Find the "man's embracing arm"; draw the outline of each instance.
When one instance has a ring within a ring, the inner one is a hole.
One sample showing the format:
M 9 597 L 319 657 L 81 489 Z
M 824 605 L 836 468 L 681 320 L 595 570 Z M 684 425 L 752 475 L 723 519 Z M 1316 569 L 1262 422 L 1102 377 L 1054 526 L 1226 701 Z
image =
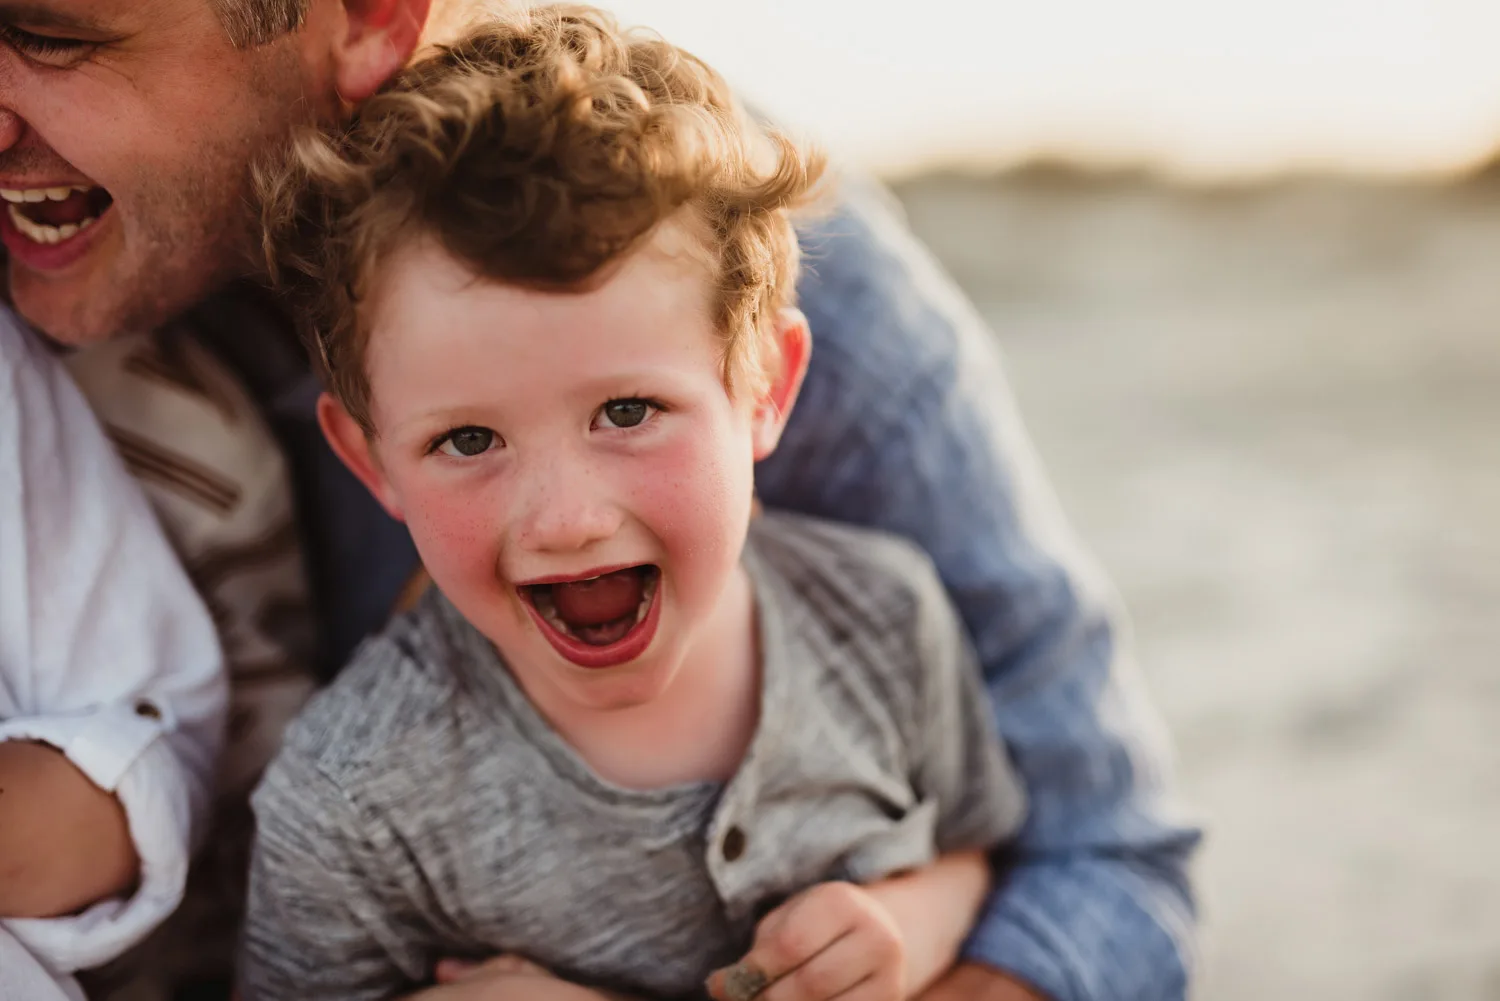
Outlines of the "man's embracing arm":
M 758 472 L 757 487 L 768 504 L 895 531 L 919 543 L 932 557 L 974 640 L 999 729 L 1029 794 L 1030 813 L 964 952 L 966 962 L 931 995 L 981 1001 L 1044 996 L 1057 1001 L 1162 1001 L 1184 998 L 1190 976 L 1195 917 L 1186 866 L 1200 835 L 1173 813 L 1168 748 L 1125 648 L 1109 592 L 1078 554 L 1009 398 L 991 334 L 927 253 L 878 198 L 855 190 L 834 216 L 805 236 L 807 275 L 798 290 L 814 336 L 811 369 L 781 446 Z
M 0 742 L 0 917 L 55 917 L 76 911 L 98 900 L 126 893 L 136 881 L 138 861 L 123 809 L 115 796 L 98 788 L 59 751 L 46 745 L 22 741 Z
M 170 913 L 180 899 L 198 822 L 207 810 L 213 767 L 222 736 L 227 695 L 215 627 L 143 496 L 55 356 L 0 306 L 0 912 L 9 933 L 52 970 L 64 973 L 101 964 L 138 941 Z

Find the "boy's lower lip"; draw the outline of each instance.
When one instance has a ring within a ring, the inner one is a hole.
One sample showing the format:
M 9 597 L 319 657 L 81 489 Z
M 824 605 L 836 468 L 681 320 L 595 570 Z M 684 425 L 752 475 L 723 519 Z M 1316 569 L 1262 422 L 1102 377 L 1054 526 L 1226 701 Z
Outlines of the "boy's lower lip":
M 664 597 L 662 584 L 659 580 L 644 618 L 619 640 L 605 646 L 594 646 L 560 633 L 547 622 L 531 601 L 522 598 L 522 603 L 538 628 L 561 656 L 578 666 L 590 669 L 604 669 L 624 664 L 642 655 L 650 645 L 657 630 Z
M 3 242 L 12 260 L 32 271 L 42 273 L 61 271 L 87 254 L 104 229 L 113 218 L 113 204 L 105 209 L 93 224 L 56 244 L 40 244 L 19 231 L 4 207 L 0 204 L 0 242 Z

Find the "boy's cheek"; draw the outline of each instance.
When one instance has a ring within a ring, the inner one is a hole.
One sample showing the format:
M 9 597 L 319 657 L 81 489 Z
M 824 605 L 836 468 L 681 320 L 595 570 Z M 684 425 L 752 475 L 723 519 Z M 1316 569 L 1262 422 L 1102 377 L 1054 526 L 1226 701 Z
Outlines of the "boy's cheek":
M 732 450 L 737 443 L 719 436 L 685 439 L 653 455 L 649 470 L 639 470 L 645 474 L 634 477 L 633 499 L 638 510 L 655 512 L 674 524 L 693 524 L 715 521 L 731 510 L 739 492 L 748 492 L 751 476 L 748 462 L 737 463 Z
M 485 517 L 486 509 L 482 502 L 448 491 L 418 491 L 402 495 L 407 524 L 424 564 L 438 577 L 451 575 L 438 569 L 451 570 L 483 563 L 493 572 L 496 530 Z

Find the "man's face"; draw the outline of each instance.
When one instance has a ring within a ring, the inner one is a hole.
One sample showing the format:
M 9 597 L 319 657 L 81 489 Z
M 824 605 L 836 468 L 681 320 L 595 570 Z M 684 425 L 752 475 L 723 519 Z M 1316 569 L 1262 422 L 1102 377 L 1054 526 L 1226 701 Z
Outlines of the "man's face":
M 242 52 L 230 45 L 209 0 L 0 0 L 0 198 L 0 235 L 7 249 L 9 298 L 24 317 L 59 340 L 78 344 L 124 330 L 150 328 L 182 311 L 249 266 L 254 232 L 247 185 L 252 161 L 283 136 L 292 122 L 328 108 L 331 85 L 307 53 L 315 50 L 308 30 Z
M 750 515 L 753 463 L 765 450 L 756 445 L 754 400 L 731 397 L 722 379 L 721 344 L 711 320 L 708 275 L 678 230 L 665 227 L 592 292 L 546 292 L 481 281 L 429 241 L 405 247 L 383 269 L 381 294 L 370 310 L 367 366 L 381 499 L 407 523 L 433 581 L 464 615 L 501 649 L 524 688 L 551 717 L 643 705 L 663 695 L 686 665 L 718 662 L 713 644 L 741 634 L 728 624 L 749 595 L 738 561 Z

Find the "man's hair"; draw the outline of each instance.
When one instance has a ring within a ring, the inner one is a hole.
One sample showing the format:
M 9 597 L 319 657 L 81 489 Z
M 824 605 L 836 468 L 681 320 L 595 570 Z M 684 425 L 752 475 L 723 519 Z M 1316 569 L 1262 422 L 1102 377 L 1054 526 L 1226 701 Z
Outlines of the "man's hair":
M 756 125 L 736 102 L 723 78 L 699 60 L 646 32 L 622 31 L 608 14 L 580 5 L 521 10 L 489 19 L 411 65 L 338 131 L 305 132 L 294 138 L 289 157 L 258 177 L 265 227 L 265 249 L 273 280 L 286 292 L 328 388 L 365 430 L 372 433 L 360 309 L 379 285 L 381 266 L 400 243 L 427 236 L 483 279 L 542 289 L 576 291 L 590 288 L 662 223 L 679 222 L 701 245 L 723 352 L 724 384 L 760 383 L 778 311 L 794 302 L 799 253 L 791 214 L 809 201 L 825 167 L 821 155 L 804 153 L 782 134 Z
M 310 0 L 211 0 L 231 44 L 241 49 L 263 44 L 300 27 L 305 16 Z

